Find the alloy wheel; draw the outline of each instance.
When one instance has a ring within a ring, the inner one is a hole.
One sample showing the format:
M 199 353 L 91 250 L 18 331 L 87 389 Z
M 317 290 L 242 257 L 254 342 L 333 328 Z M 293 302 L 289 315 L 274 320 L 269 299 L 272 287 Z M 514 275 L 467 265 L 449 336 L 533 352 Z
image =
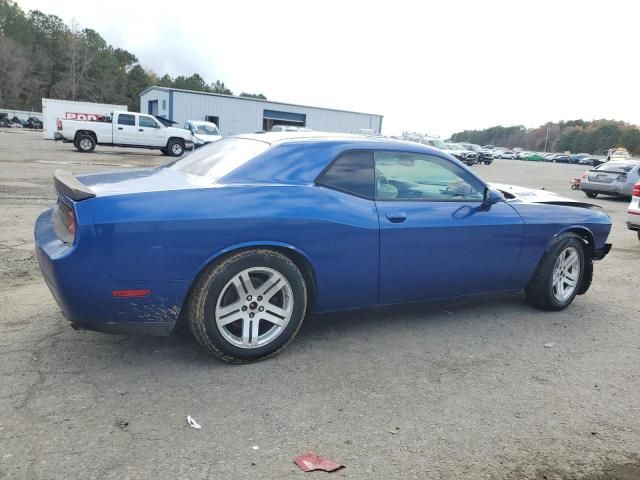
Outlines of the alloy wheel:
M 216 302 L 215 314 L 216 326 L 223 337 L 231 344 L 241 348 L 252 349 L 264 346 L 274 341 L 285 329 L 291 318 L 293 310 L 293 294 L 290 284 L 284 276 L 275 270 L 264 267 L 256 267 L 243 270 L 232 278 L 223 288 Z
M 579 253 L 575 247 L 566 247 L 559 255 L 555 263 L 553 271 L 552 285 L 553 295 L 557 301 L 564 302 L 570 298 L 577 288 L 580 272 L 580 258 Z

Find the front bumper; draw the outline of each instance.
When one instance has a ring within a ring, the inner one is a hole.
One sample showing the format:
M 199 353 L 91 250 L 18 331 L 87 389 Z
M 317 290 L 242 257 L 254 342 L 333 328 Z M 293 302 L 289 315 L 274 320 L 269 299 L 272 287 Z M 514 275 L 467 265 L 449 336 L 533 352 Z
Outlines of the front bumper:
M 601 249 L 596 249 L 594 252 L 594 260 L 601 260 L 608 254 L 612 247 L 612 243 L 605 243 Z

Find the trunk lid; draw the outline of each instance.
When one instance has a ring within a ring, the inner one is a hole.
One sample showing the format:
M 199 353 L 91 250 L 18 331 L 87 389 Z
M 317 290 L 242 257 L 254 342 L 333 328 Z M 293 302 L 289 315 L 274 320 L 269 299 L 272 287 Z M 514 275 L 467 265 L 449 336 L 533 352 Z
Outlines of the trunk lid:
M 175 170 L 160 167 L 156 168 L 131 169 L 122 171 L 77 175 L 77 180 L 97 196 L 107 196 L 151 192 L 180 190 L 211 187 L 212 182 L 202 177 L 191 175 Z

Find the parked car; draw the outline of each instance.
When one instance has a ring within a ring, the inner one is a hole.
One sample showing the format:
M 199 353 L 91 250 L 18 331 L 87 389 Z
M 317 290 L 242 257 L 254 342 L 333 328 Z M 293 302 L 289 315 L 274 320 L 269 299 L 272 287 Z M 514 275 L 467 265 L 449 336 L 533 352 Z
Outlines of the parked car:
M 544 161 L 544 157 L 542 155 L 535 153 L 530 153 L 524 156 L 525 161 L 526 160 L 531 161 Z
M 79 151 L 87 153 L 94 151 L 96 145 L 153 149 L 159 149 L 164 155 L 179 156 L 183 155 L 186 149 L 192 149 L 194 144 L 191 132 L 178 128 L 166 127 L 156 120 L 153 116 L 131 112 L 117 111 L 110 118 L 104 121 L 86 121 L 62 119 L 57 119 L 57 130 L 54 134 L 55 140 L 61 140 L 66 143 L 72 143 Z
M 618 160 L 627 160 L 631 158 L 631 156 L 627 150 L 623 147 L 618 147 L 616 148 L 612 148 L 604 152 L 607 159 L 607 161 Z
M 446 148 L 445 152 L 453 156 L 468 166 L 474 165 L 478 163 L 478 155 L 474 152 L 457 143 L 446 143 Z
M 30 116 L 27 120 L 25 124 L 25 128 L 37 129 L 41 129 L 43 128 L 43 124 L 41 120 L 36 117 Z
M 492 150 L 486 149 L 478 145 L 469 143 L 461 142 L 460 145 L 467 149 L 476 153 L 477 157 L 477 164 L 479 165 L 483 163 L 486 165 L 490 165 L 493 161 L 493 155 Z
M 627 219 L 626 223 L 628 228 L 631 230 L 636 231 L 639 241 L 640 239 L 640 182 L 637 182 L 634 186 L 632 192 L 632 198 L 627 210 Z
M 229 362 L 245 362 L 273 356 L 293 339 L 307 314 L 525 289 L 529 303 L 544 310 L 562 310 L 590 287 L 594 262 L 608 254 L 611 218 L 601 209 L 544 191 L 486 183 L 470 169 L 442 151 L 416 143 L 331 134 L 283 132 L 241 135 L 220 140 L 161 167 L 77 175 L 58 170 L 54 175 L 58 204 L 40 215 L 35 224 L 36 255 L 43 277 L 65 315 L 75 327 L 114 333 L 145 333 L 168 334 L 186 324 L 205 350 Z
M 604 159 L 593 157 L 587 157 L 580 159 L 578 163 L 581 165 L 585 165 L 596 166 L 606 163 L 606 159 Z
M 494 149 L 493 152 L 494 159 L 498 158 L 499 159 L 503 158 L 502 157 L 503 150 Z
M 514 152 L 506 150 L 508 151 L 502 151 L 500 158 L 505 159 L 514 159 L 515 157 L 515 156 Z
M 553 163 L 569 163 L 567 164 L 573 163 L 570 156 L 565 154 L 557 154 L 553 156 L 552 156 L 550 160 Z
M 222 137 L 216 124 L 211 122 L 191 120 L 187 120 L 184 125 L 184 128 L 192 133 L 195 146 L 195 148 L 198 148 L 221 139 Z
M 584 158 L 589 158 L 590 156 L 589 154 L 585 153 L 580 153 L 578 154 L 574 154 L 570 155 L 571 163 L 578 164 L 576 163 L 580 163 L 580 160 Z
M 628 160 L 626 161 L 610 161 L 600 165 L 589 171 L 581 178 L 580 188 L 589 198 L 595 198 L 598 194 L 602 194 L 625 197 L 632 196 L 633 187 L 640 179 L 640 161 Z
M 524 160 L 526 156 L 530 155 L 530 152 L 522 151 L 518 151 L 520 152 L 516 152 L 514 157 L 515 159 Z

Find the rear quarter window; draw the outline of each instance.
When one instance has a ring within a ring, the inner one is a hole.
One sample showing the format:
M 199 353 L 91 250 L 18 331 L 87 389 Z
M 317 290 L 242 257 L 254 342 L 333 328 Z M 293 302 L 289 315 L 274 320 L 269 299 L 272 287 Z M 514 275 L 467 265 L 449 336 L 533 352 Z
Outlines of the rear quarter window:
M 373 199 L 374 193 L 374 164 L 372 152 L 347 152 L 336 159 L 331 165 L 319 178 L 316 183 L 323 186 L 339 191 L 356 196 L 369 199 Z

